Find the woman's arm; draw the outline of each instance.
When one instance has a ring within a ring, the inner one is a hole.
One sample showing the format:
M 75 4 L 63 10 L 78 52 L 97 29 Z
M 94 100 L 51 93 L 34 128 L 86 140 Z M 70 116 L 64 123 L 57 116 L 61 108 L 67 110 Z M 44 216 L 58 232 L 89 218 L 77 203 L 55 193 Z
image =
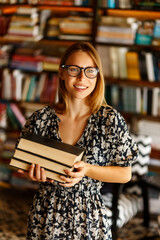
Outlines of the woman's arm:
M 99 166 L 91 165 L 87 167 L 87 170 L 85 175 L 94 179 L 105 182 L 110 182 L 123 183 L 128 182 L 131 178 L 131 167 L 127 167 L 113 166 L 107 166 L 103 167 Z
M 128 182 L 131 178 L 131 167 L 110 166 L 98 166 L 89 164 L 82 161 L 79 162 L 74 164 L 74 168 L 78 169 L 77 170 L 76 172 L 72 172 L 68 170 L 65 171 L 65 173 L 70 177 L 67 177 L 61 176 L 61 179 L 65 181 L 65 183 L 60 185 L 67 187 L 71 187 L 75 185 L 77 183 L 85 176 L 104 182 L 110 182 L 123 183 Z

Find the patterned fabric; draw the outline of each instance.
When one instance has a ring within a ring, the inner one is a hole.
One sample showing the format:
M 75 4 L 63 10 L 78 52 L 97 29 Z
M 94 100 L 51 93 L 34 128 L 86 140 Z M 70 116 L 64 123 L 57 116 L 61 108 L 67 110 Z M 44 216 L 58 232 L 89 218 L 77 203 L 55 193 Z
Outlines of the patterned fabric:
M 35 196 L 29 213 L 28 222 L 28 227 L 27 240 L 33 240 L 38 239 L 53 240 L 57 239 L 60 240 L 67 240 L 71 239 L 80 240 L 110 240 L 112 239 L 110 227 L 107 216 L 106 209 L 100 194 L 102 183 L 98 181 L 85 176 L 78 184 L 70 188 L 61 187 L 56 181 L 53 184 L 49 183 L 40 183 L 40 187 Z M 85 148 L 85 154 L 83 160 L 88 163 L 101 166 L 111 165 L 118 166 L 130 166 L 137 156 L 137 145 L 131 137 L 128 131 L 127 126 L 122 116 L 115 110 L 109 107 L 104 107 L 102 106 L 99 111 L 88 118 L 88 122 L 82 135 L 76 145 Z M 59 126 L 58 124 L 60 120 L 53 109 L 48 106 L 40 110 L 35 112 L 27 121 L 22 133 L 32 132 L 50 138 L 62 141 L 59 134 Z

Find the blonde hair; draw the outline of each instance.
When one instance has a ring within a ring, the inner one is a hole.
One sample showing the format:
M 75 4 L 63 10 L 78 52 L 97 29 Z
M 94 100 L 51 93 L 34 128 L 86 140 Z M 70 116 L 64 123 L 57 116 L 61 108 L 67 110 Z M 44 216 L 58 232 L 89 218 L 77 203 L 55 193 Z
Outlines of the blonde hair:
M 91 111 L 92 113 L 97 112 L 102 105 L 106 105 L 107 104 L 105 98 L 105 86 L 103 73 L 102 68 L 101 60 L 96 50 L 90 43 L 86 42 L 79 42 L 70 46 L 65 52 L 61 59 L 60 64 L 61 65 L 65 65 L 65 64 L 67 60 L 73 53 L 81 51 L 88 53 L 88 54 L 92 59 L 99 70 L 99 72 L 97 76 L 97 80 L 95 88 L 91 94 L 90 97 L 90 103 Z M 66 112 L 68 109 L 68 100 L 67 93 L 64 82 L 59 73 L 58 91 L 58 95 L 59 99 L 58 103 L 54 106 L 58 112 Z

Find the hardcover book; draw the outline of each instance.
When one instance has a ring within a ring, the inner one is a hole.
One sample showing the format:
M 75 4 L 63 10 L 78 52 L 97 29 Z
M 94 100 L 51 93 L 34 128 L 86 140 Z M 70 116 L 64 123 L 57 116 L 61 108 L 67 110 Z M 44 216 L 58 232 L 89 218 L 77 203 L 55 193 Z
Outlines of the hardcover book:
M 21 138 L 18 145 L 15 150 L 14 154 L 11 160 L 10 165 L 27 171 L 29 170 L 31 163 L 38 164 L 45 169 L 46 176 L 51 179 L 53 179 L 60 182 L 64 182 L 58 177 L 61 175 L 67 176 L 66 175 L 64 171 L 65 169 L 69 169 L 73 171 L 73 164 L 76 162 L 81 160 L 83 156 L 84 150 L 84 149 L 52 139 L 51 139 L 34 134 L 27 134 Z

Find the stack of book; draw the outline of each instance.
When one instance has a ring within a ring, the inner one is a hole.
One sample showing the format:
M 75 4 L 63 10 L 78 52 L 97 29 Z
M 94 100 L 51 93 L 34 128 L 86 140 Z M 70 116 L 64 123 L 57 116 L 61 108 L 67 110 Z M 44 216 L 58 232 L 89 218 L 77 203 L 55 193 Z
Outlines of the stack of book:
M 110 17 L 102 16 L 101 19 L 101 21 L 98 27 L 97 31 L 97 35 L 96 40 L 98 42 L 113 43 L 134 44 L 135 37 L 135 33 L 136 33 L 134 28 L 132 28 L 132 22 L 130 25 L 127 21 L 127 19 L 118 17 Z
M 61 18 L 56 17 L 52 17 L 48 20 L 47 25 L 47 27 L 45 28 L 47 28 L 45 32 L 46 32 L 45 34 L 45 38 L 50 39 L 58 39 L 58 38 L 60 34 L 59 25 Z
M 92 18 L 83 16 L 70 16 L 67 18 L 65 18 L 60 21 L 59 26 L 60 32 L 59 39 L 68 40 L 84 40 L 88 41 L 91 40 L 92 28 Z
M 73 164 L 81 160 L 83 156 L 84 150 L 76 146 L 74 146 L 52 139 L 33 134 L 29 134 L 22 137 L 21 138 L 13 156 L 11 160 L 10 165 L 22 169 L 27 170 L 25 171 L 29 170 L 30 166 L 31 163 L 38 164 L 45 169 L 46 176 L 49 178 L 56 180 L 60 182 L 64 182 L 58 177 L 61 175 L 67 176 L 63 170 L 68 169 L 73 171 Z
M 11 18 L 11 19 L 8 30 L 7 35 L 4 36 L 12 40 L 19 40 L 36 41 L 41 39 L 42 37 L 39 32 L 38 20 L 39 16 L 38 9 L 36 8 L 22 7 L 18 7 L 16 13 Z
M 59 68 L 60 58 L 60 57 L 62 53 L 67 48 L 63 47 L 57 48 L 53 45 L 51 49 L 50 46 L 41 46 L 37 47 L 36 45 L 29 45 L 29 46 L 25 44 L 26 45 L 15 49 L 14 53 L 11 57 L 10 67 L 26 71 L 36 72 L 47 71 L 55 71 L 57 72 Z
M 11 61 L 10 66 L 12 68 L 20 69 L 20 70 L 36 72 L 40 72 L 44 69 L 43 68 L 42 60 L 37 57 L 40 55 L 41 51 L 39 48 L 35 47 L 35 45 L 31 45 L 29 46 L 22 46 L 16 49 L 14 53 L 11 57 Z

